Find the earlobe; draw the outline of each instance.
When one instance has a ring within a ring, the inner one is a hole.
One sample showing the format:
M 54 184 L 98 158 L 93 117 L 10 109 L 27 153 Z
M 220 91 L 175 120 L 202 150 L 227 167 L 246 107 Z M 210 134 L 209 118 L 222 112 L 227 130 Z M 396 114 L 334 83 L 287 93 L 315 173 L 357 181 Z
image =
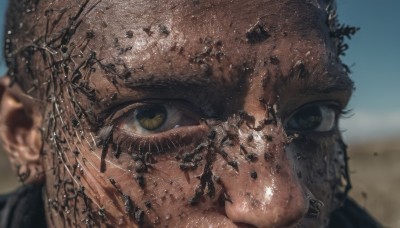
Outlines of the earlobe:
M 34 109 L 35 103 L 32 99 L 27 98 L 25 94 L 19 89 L 18 85 L 10 86 L 10 80 L 7 76 L 0 80 L 0 137 L 2 141 L 2 144 L 21 182 L 28 183 L 43 181 L 43 170 L 40 157 L 41 153 L 41 146 L 42 142 L 41 138 L 40 127 L 41 119 L 39 113 Z

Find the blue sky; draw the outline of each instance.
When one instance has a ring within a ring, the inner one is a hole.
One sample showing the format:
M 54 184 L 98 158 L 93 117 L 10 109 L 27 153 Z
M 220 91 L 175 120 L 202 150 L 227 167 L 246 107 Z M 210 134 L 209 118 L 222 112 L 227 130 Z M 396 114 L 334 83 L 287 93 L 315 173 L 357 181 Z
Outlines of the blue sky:
M 5 66 L 3 53 L 4 45 L 3 39 L 4 27 L 4 20 L 7 0 L 0 0 L 0 75 L 3 75 L 6 69 Z
M 372 0 L 337 0 L 339 11 L 339 18 L 342 22 L 357 26 L 361 28 L 359 32 L 349 43 L 350 47 L 343 61 L 349 65 L 353 65 L 351 69 L 353 73 L 351 76 L 356 84 L 356 90 L 350 103 L 349 108 L 353 109 L 353 117 L 349 119 L 344 119 L 341 124 L 343 129 L 347 129 L 344 136 L 351 141 L 370 140 L 371 138 L 394 137 L 400 138 L 400 43 L 400 13 L 398 12 L 400 8 L 400 0 L 386 0 L 382 1 Z
M 351 68 L 353 72 L 351 76 L 356 84 L 356 90 L 348 108 L 352 109 L 353 117 L 341 120 L 341 127 L 344 131 L 344 136 L 348 141 L 353 142 L 385 137 L 400 137 L 400 37 L 400 0 L 386 0 L 382 1 L 374 0 L 337 0 L 339 17 L 340 22 L 361 27 L 361 29 L 355 37 L 349 42 L 350 48 L 343 59 Z M 6 6 L 6 0 L 0 0 L 0 27 L 4 27 L 4 13 Z M 3 55 L 1 51 L 0 64 L 0 75 L 6 72 Z M 0 30 L 0 50 L 3 50 L 3 30 Z

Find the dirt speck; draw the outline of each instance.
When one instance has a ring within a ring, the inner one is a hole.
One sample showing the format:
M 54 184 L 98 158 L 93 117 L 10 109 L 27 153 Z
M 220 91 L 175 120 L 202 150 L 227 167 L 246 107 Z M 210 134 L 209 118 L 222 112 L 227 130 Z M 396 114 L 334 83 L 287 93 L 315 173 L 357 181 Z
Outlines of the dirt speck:
M 253 44 L 262 42 L 266 40 L 270 36 L 266 29 L 264 27 L 260 22 L 258 22 L 250 28 L 246 33 L 246 39 L 248 43 Z
M 133 38 L 133 31 L 129 30 L 127 32 L 126 30 L 125 37 L 128 38 Z

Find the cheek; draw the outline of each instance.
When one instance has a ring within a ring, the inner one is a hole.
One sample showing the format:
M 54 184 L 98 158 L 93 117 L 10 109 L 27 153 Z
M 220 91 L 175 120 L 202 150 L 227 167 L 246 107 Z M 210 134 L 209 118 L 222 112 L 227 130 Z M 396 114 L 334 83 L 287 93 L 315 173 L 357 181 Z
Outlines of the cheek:
M 339 136 L 335 135 L 328 138 L 321 138 L 317 140 L 308 139 L 304 137 L 294 140 L 294 142 L 287 147 L 287 151 L 294 156 L 293 159 L 298 169 L 297 174 L 302 183 L 304 183 L 316 199 L 320 200 L 324 203 L 325 213 L 329 213 L 332 209 L 336 207 L 337 202 L 335 200 L 336 195 L 344 191 L 340 188 L 343 186 L 342 179 L 345 172 L 344 153 L 340 148 L 339 144 L 340 144 Z
M 212 175 L 207 175 L 207 158 L 208 150 L 205 148 L 192 156 L 188 151 L 196 151 L 196 145 L 192 145 L 184 148 L 173 150 L 163 154 L 157 154 L 144 158 L 139 159 L 135 156 L 129 155 L 126 151 L 122 151 L 118 159 L 109 154 L 106 164 L 107 166 L 106 172 L 102 173 L 99 172 L 100 162 L 96 156 L 92 156 L 92 168 L 88 173 L 85 178 L 87 182 L 85 187 L 91 192 L 90 197 L 106 208 L 111 220 L 120 224 L 129 224 L 136 219 L 135 214 L 142 213 L 143 221 L 147 224 L 154 224 L 152 225 L 187 223 L 189 218 L 197 217 L 201 220 L 203 212 L 219 202 L 217 197 L 208 197 L 217 195 L 216 192 L 220 192 L 221 188 L 216 185 L 212 195 L 207 187 L 202 188 L 202 181 L 213 183 Z M 221 215 L 211 213 L 210 216 L 222 217 L 218 220 L 222 221 L 226 219 Z M 126 196 L 128 196 L 131 203 L 127 203 Z M 131 210 L 132 216 L 128 216 Z M 129 204 L 132 204 L 131 209 Z
M 172 158 L 164 160 L 162 159 L 148 168 L 147 172 L 143 174 L 135 172 L 122 175 L 116 178 L 116 182 L 119 183 L 120 189 L 130 195 L 135 203 L 145 211 L 147 222 L 154 223 L 161 222 L 159 223 L 172 222 L 169 220 L 176 219 L 177 215 L 181 217 L 185 217 L 190 198 L 194 195 L 195 189 L 199 182 L 198 177 L 201 175 L 202 165 L 199 165 L 198 170 L 188 173 L 183 172 L 179 167 L 179 162 Z

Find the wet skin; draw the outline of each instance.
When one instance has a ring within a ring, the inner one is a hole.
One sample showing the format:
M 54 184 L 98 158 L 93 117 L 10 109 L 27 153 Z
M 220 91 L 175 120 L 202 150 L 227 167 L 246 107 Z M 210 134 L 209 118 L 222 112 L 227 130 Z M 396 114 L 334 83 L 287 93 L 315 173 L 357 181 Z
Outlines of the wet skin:
M 47 222 L 54 227 L 84 225 L 196 227 L 319 227 L 327 225 L 330 212 L 339 206 L 341 200 L 336 196 L 343 192 L 344 152 L 337 121 L 351 94 L 352 84 L 342 67 L 326 23 L 325 5 L 321 3 L 310 4 L 300 0 L 260 1 L 171 1 L 166 2 L 140 1 L 89 1 L 72 25 L 76 27 L 69 39 L 44 55 L 54 57 L 50 65 L 58 61 L 64 64 L 57 77 L 48 69 L 41 69 L 63 87 L 55 87 L 42 113 L 43 139 L 42 165 L 45 169 Z M 44 15 L 45 9 L 68 9 L 63 17 L 77 15 L 79 8 L 74 1 L 65 1 L 45 7 L 48 3 L 40 2 L 36 15 Z M 55 23 L 53 34 L 67 27 L 65 20 Z M 48 16 L 50 21 L 56 22 L 62 11 L 54 10 Z M 44 30 L 40 25 L 36 33 L 43 36 Z M 43 86 L 37 89 L 54 88 Z

